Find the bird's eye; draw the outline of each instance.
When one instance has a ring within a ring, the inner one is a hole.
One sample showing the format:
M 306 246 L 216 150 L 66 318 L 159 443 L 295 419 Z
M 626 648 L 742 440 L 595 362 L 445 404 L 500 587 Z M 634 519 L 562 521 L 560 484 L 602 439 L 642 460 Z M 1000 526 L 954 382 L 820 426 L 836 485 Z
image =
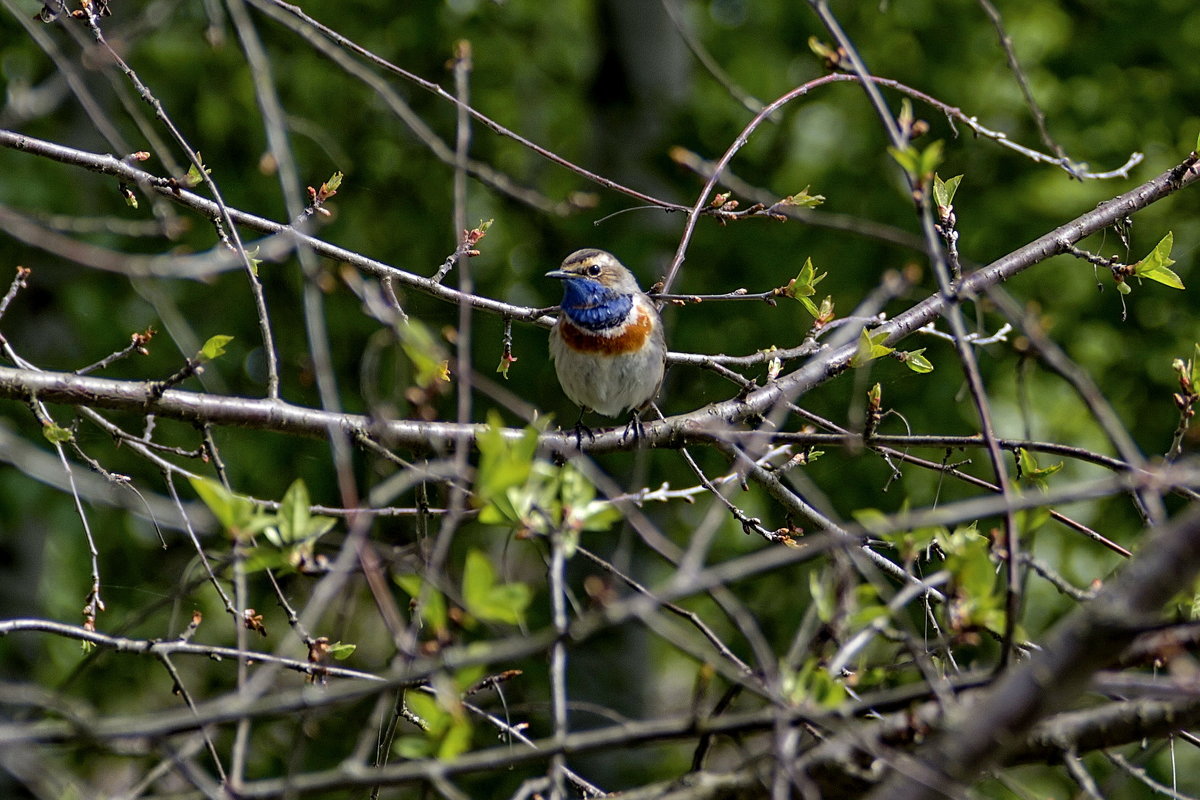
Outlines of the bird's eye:
M 586 270 L 586 274 L 591 277 L 597 277 L 601 274 L 602 270 L 601 266 L 597 264 L 590 264 Z

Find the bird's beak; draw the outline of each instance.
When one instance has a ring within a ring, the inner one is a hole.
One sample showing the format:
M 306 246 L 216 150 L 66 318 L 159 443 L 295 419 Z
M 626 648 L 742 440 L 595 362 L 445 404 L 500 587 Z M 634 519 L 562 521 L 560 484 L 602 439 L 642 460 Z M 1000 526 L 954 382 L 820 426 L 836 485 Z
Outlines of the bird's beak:
M 569 272 L 559 269 L 558 269 L 545 273 L 544 277 L 560 279 L 570 279 L 578 277 L 578 276 Z

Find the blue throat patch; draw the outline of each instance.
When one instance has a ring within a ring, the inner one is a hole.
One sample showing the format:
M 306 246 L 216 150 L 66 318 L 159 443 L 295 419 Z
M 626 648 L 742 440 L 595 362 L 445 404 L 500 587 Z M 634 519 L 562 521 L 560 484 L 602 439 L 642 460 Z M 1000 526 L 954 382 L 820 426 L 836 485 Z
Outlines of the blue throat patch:
M 633 305 L 633 295 L 616 292 L 595 281 L 581 278 L 577 279 L 564 279 L 564 295 L 561 306 L 563 311 L 572 322 L 585 330 L 600 331 L 611 328 L 625 321 Z

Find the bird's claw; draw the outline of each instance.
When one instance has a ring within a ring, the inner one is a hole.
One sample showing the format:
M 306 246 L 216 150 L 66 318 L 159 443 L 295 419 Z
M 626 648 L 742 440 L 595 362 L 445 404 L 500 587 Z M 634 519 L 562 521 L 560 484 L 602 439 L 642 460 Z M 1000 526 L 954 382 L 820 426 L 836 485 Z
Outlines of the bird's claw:
M 581 418 L 574 426 L 574 433 L 578 449 L 582 451 L 582 439 L 585 432 L 591 441 L 595 441 L 595 433 L 583 423 Z
M 639 414 L 635 411 L 628 422 L 622 435 L 623 442 L 631 436 L 635 444 L 640 440 L 644 439 L 645 435 L 644 427 Z

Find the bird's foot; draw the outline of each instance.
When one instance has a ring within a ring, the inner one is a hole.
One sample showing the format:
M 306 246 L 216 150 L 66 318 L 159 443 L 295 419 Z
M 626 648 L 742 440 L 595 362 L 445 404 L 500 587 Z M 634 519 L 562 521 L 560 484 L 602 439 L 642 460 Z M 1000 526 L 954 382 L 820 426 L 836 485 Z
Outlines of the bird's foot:
M 583 435 L 586 434 L 590 440 L 594 441 L 596 437 L 593 431 L 583 423 L 582 418 L 574 425 L 574 433 L 578 449 L 582 452 L 582 443 Z
M 633 411 L 622 435 L 622 441 L 624 441 L 632 436 L 633 442 L 636 444 L 639 440 L 644 439 L 645 435 L 644 427 L 638 412 Z

